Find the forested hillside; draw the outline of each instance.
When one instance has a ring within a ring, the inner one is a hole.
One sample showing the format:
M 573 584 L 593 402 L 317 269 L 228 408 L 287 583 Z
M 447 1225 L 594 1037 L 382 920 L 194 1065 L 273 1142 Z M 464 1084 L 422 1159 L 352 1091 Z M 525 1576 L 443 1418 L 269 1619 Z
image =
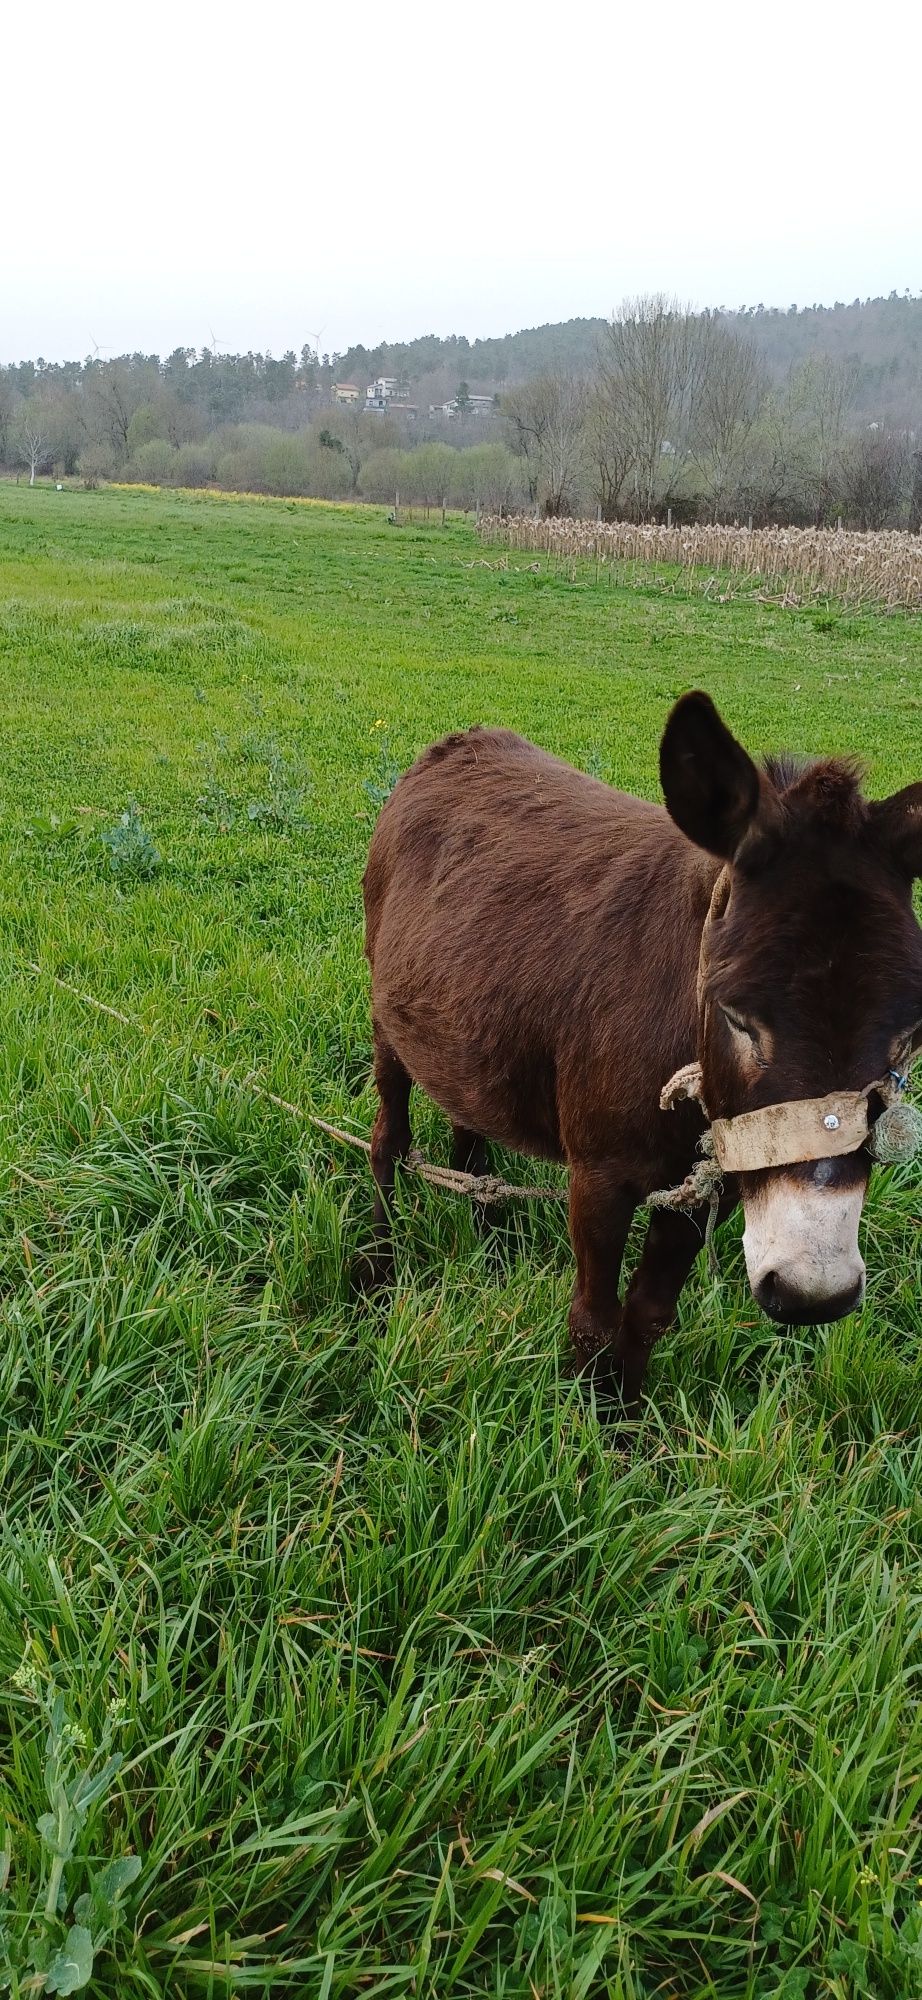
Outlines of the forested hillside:
M 922 297 L 893 293 L 887 298 L 786 309 L 758 305 L 721 313 L 730 326 L 751 336 L 773 378 L 778 381 L 807 360 L 824 355 L 857 371 L 856 410 L 890 420 L 918 416 L 922 395 Z M 351 347 L 336 363 L 342 373 L 357 380 L 382 374 L 407 374 L 413 383 L 436 376 L 449 387 L 463 377 L 470 383 L 500 389 L 548 371 L 587 372 L 593 365 L 606 320 L 577 318 L 496 338 L 479 339 L 423 337 L 410 342 Z
M 625 301 L 610 319 L 575 319 L 489 340 L 431 336 L 326 354 L 306 343 L 279 356 L 178 348 L 165 358 L 145 353 L 50 363 L 41 358 L 0 367 L 0 466 L 19 479 L 48 476 L 194 486 L 434 505 L 627 517 L 824 523 L 842 518 L 857 527 L 920 526 L 922 506 L 922 297 L 894 294 L 888 298 L 784 311 L 762 307 L 694 312 L 661 295 Z

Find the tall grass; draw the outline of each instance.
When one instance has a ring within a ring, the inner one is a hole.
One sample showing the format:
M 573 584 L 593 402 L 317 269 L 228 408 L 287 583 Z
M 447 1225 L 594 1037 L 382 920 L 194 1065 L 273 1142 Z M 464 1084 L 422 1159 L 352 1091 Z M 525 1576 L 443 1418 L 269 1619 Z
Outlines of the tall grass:
M 703 682 L 752 745 L 862 750 L 876 791 L 919 776 L 912 689 L 922 652 L 917 624 L 614 589 L 591 575 L 486 569 L 464 527 L 396 529 L 368 510 L 14 490 L 0 495 L 0 685 L 6 724 L 0 815 L 0 1444 L 0 1788 L 10 1858 L 4 1921 L 24 1994 L 49 1924 L 66 1929 L 106 1867 L 135 1856 L 87 1989 L 99 1995 L 447 1996 L 905 1999 L 921 1989 L 922 1385 L 918 1182 L 907 1168 L 878 1175 L 867 1217 L 868 1305 L 861 1319 L 798 1335 L 764 1323 L 745 1288 L 735 1224 L 723 1232 L 719 1286 L 700 1269 L 652 1366 L 650 1404 L 636 1439 L 611 1440 L 569 1376 L 563 1330 L 572 1269 L 563 1216 L 551 1205 L 483 1233 L 466 1206 L 410 1180 L 398 1191 L 398 1285 L 374 1313 L 351 1299 L 347 1271 L 371 1208 L 364 1166 L 238 1082 L 253 1073 L 277 1095 L 364 1130 L 374 1109 L 358 889 L 378 788 L 434 734 L 474 719 L 510 723 L 614 780 L 653 795 L 658 725 L 680 686 Z M 119 1765 L 88 1809 L 48 1919 L 48 1701 L 62 1700 L 53 1777 L 98 1768 L 117 1715 Z M 113 869 L 103 840 L 132 801 L 159 859 L 152 873 Z M 413 1110 L 419 1144 L 445 1159 L 444 1124 L 422 1101 Z M 102 1014 L 28 968 L 31 960 L 116 1010 Z

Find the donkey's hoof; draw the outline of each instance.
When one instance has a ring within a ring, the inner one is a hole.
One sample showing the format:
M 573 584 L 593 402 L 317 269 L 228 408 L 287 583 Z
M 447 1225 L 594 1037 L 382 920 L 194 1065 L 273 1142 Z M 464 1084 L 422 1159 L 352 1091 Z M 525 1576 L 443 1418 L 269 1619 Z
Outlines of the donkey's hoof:
M 365 1298 L 372 1298 L 389 1289 L 394 1281 L 394 1260 L 391 1252 L 375 1248 L 360 1250 L 353 1260 L 350 1273 L 352 1290 L 355 1295 Z
M 606 1415 L 621 1407 L 621 1377 L 610 1351 L 603 1350 L 585 1360 L 578 1358 L 573 1372 L 584 1389 L 593 1391 L 600 1409 Z
M 577 1341 L 572 1340 L 572 1372 L 584 1390 L 594 1395 L 598 1417 L 611 1431 L 612 1437 L 618 1437 L 624 1428 L 629 1435 L 641 1414 L 641 1401 L 638 1393 L 629 1398 L 626 1388 L 621 1358 L 614 1343 L 602 1345 L 589 1352 Z

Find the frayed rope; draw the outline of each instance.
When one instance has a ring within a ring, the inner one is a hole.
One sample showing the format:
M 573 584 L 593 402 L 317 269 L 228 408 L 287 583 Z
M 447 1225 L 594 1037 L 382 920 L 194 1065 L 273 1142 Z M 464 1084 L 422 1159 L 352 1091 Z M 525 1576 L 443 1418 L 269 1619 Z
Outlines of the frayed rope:
M 414 1150 L 403 1164 L 405 1170 L 422 1178 L 444 1191 L 465 1196 L 481 1205 L 523 1200 L 548 1200 L 560 1202 L 568 1200 L 568 1188 L 548 1185 L 518 1185 L 492 1175 L 474 1175 L 464 1171 L 427 1162 Z M 210 1066 L 221 1082 L 271 1103 L 303 1123 L 311 1125 L 338 1143 L 355 1149 L 370 1157 L 371 1147 L 367 1138 L 344 1129 L 269 1090 L 252 1073 L 240 1078 L 203 1055 L 195 1060 Z M 34 962 L 23 960 L 26 969 L 40 978 L 45 978 L 83 1005 L 116 1020 L 141 1034 L 150 1032 L 141 1021 L 102 1001 Z

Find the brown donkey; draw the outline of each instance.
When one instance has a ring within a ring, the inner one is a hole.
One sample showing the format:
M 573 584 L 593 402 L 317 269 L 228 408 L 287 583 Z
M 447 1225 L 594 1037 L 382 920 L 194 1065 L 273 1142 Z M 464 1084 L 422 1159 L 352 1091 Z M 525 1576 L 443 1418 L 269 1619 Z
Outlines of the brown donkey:
M 659 1092 L 672 1073 L 697 1057 L 710 1118 L 721 1119 L 834 1091 L 855 1093 L 903 1064 L 922 1032 L 922 934 L 912 911 L 912 879 L 922 871 L 922 784 L 870 803 L 849 761 L 754 764 L 703 693 L 688 694 L 674 706 L 661 741 L 660 770 L 666 808 L 613 790 L 504 729 L 472 729 L 432 745 L 402 778 L 377 820 L 364 881 L 367 954 L 371 964 L 375 1075 L 381 1099 L 371 1146 L 376 1185 L 374 1276 L 390 1274 L 388 1203 L 397 1163 L 410 1149 L 409 1096 L 414 1081 L 444 1110 L 454 1127 L 454 1164 L 484 1172 L 487 1141 L 568 1164 L 570 1232 L 577 1266 L 570 1326 L 577 1359 L 603 1390 L 636 1404 L 652 1345 L 669 1324 L 702 1240 L 706 1211 L 655 1210 L 623 1305 L 618 1273 L 632 1216 L 649 1192 L 681 1181 L 693 1166 L 705 1119 L 697 1102 L 664 1113 Z M 744 1172 L 727 1181 L 721 1215 L 743 1199 L 747 1272 L 755 1297 L 774 1319 L 794 1325 L 828 1321 L 861 1306 L 865 1284 L 857 1230 L 870 1168 L 867 1144 L 843 1155 Z M 884 1102 L 873 1090 L 866 1099 L 869 1125 Z

